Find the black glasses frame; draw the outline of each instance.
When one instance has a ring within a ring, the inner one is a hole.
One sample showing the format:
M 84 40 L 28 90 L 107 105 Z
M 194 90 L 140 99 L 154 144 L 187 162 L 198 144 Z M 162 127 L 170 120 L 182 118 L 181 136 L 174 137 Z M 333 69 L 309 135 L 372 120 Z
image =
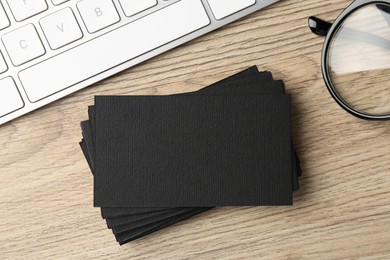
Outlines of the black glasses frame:
M 318 35 L 326 36 L 323 47 L 322 51 L 321 60 L 321 66 L 322 74 L 328 90 L 335 101 L 345 110 L 351 114 L 360 118 L 368 120 L 390 120 L 390 115 L 384 115 L 379 116 L 363 113 L 357 110 L 352 107 L 339 95 L 330 78 L 329 72 L 327 68 L 327 59 L 329 48 L 331 41 L 341 25 L 346 18 L 352 13 L 356 10 L 366 5 L 371 4 L 390 4 L 390 0 L 385 1 L 365 0 L 356 0 L 346 8 L 338 17 L 333 24 L 326 22 L 314 17 L 309 17 L 309 27 L 311 28 L 312 32 Z

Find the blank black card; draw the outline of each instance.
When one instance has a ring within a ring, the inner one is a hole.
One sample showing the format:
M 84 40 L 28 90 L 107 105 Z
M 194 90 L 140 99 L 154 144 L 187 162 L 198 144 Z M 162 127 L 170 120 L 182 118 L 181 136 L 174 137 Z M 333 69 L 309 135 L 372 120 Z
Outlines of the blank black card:
M 125 243 L 174 223 L 181 220 L 181 215 L 186 218 L 191 215 L 180 214 L 184 208 L 172 208 L 142 207 L 122 208 L 106 207 L 102 209 L 102 216 L 107 219 L 107 223 L 111 228 L 120 244 Z M 271 72 L 258 72 L 257 68 L 254 66 L 246 70 L 200 90 L 189 94 L 198 95 L 224 95 L 251 94 L 249 95 L 270 94 L 284 94 L 284 87 L 282 81 L 273 81 Z M 90 120 L 82 123 L 83 135 L 84 139 L 80 144 L 84 154 L 93 172 L 94 138 L 94 128 L 95 122 L 94 107 L 90 107 L 89 112 Z M 298 159 L 293 151 L 293 190 L 298 190 L 298 186 L 297 177 L 301 175 L 301 172 Z M 190 214 L 196 214 L 197 208 L 191 208 Z M 170 220 L 166 218 L 173 213 L 176 215 Z M 203 208 L 202 211 L 208 208 Z
M 258 72 L 257 68 L 254 66 L 250 68 L 221 81 L 213 84 L 196 92 L 190 93 L 195 95 L 200 94 L 245 94 L 284 94 L 284 87 L 282 81 L 273 81 L 271 72 Z M 153 212 L 164 208 L 114 208 L 102 208 L 102 216 L 105 218 L 113 218 L 147 212 Z M 90 125 L 93 129 L 94 123 L 94 107 L 89 108 L 90 121 L 82 122 L 83 136 L 89 145 L 90 149 L 95 150 L 91 141 L 92 131 L 88 129 Z M 293 153 L 294 158 L 293 163 L 293 190 L 297 190 L 298 188 L 297 176 L 301 174 L 299 163 L 294 151 Z M 85 152 L 88 162 L 90 156 Z M 147 214 L 141 214 L 147 219 Z M 85 146 L 85 141 L 82 142 Z
M 292 151 L 290 134 L 290 104 L 288 95 L 250 96 L 208 96 L 174 95 L 170 96 L 99 96 L 95 98 L 96 120 L 96 174 L 94 180 L 94 206 L 105 207 L 189 207 L 267 205 L 292 205 Z

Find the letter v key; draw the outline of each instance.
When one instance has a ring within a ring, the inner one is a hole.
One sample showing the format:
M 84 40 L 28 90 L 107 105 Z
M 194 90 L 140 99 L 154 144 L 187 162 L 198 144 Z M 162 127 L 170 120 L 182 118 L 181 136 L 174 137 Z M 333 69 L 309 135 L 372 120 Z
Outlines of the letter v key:
M 41 19 L 40 24 L 47 40 L 49 44 L 52 49 L 57 49 L 62 47 L 79 39 L 83 36 L 78 23 L 71 9 L 69 8 L 65 8 Z
M 64 32 L 64 25 L 65 24 L 61 23 L 61 26 L 57 25 L 57 28 L 62 32 Z

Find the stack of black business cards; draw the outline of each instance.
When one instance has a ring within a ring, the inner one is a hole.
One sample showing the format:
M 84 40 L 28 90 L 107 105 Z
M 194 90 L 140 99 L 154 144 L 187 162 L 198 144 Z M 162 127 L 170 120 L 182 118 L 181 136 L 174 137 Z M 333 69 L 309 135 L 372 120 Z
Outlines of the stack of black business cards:
M 101 207 L 102 216 L 120 244 L 123 244 L 183 220 L 217 206 L 237 206 L 292 205 L 292 193 L 298 189 L 298 178 L 301 174 L 299 162 L 292 145 L 290 126 L 290 97 L 284 93 L 284 85 L 282 81 L 274 80 L 270 72 L 259 72 L 255 66 L 196 92 L 165 96 L 96 96 L 94 106 L 89 107 L 89 120 L 81 122 L 83 139 L 80 145 L 94 175 L 94 206 Z

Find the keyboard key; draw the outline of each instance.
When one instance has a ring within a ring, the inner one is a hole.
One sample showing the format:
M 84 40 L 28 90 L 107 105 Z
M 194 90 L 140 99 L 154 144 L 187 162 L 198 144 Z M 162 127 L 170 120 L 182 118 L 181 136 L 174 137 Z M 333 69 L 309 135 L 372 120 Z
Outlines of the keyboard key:
M 59 5 L 63 3 L 69 1 L 67 0 L 52 0 L 52 3 L 55 5 Z
M 114 5 L 112 0 L 83 0 L 77 4 L 77 7 L 89 33 L 93 33 L 98 31 L 111 25 L 119 21 L 120 18 Z
M 214 15 L 217 20 L 223 19 L 224 18 L 235 13 L 256 3 L 256 0 L 207 0 Z
M 25 19 L 35 15 L 44 11 L 48 8 L 47 4 L 45 0 L 7 0 L 9 6 L 15 18 L 15 20 L 20 21 L 25 20 Z
M 30 101 L 35 102 L 100 73 L 106 70 L 117 66 L 138 56 L 197 30 L 208 25 L 210 21 L 201 1 L 199 0 L 182 0 L 160 10 L 150 14 L 141 19 L 134 21 L 115 30 L 61 54 L 24 70 L 19 73 L 19 77 Z M 148 37 L 147 41 L 143 40 Z M 125 35 L 129 37 L 122 37 Z
M 79 39 L 83 36 L 78 23 L 71 9 L 69 8 L 65 8 L 48 16 L 41 19 L 40 22 L 43 31 L 52 49 L 57 49 L 66 45 Z
M 33 24 L 28 24 L 22 27 L 3 35 L 2 39 L 6 49 L 11 59 L 12 63 L 16 66 L 18 66 L 45 54 L 45 50 L 35 28 Z
M 0 30 L 1 30 L 8 27 L 10 24 L 10 22 L 5 12 L 3 7 L 0 2 Z
M 6 77 L 8 78 L 1 79 L 0 82 L 0 117 L 10 113 L 23 107 L 24 103 L 14 82 L 12 78 L 10 77 Z
M 6 71 L 7 71 L 8 67 L 4 59 L 4 58 L 0 52 L 0 73 L 2 73 Z
M 157 5 L 157 0 L 119 0 L 120 4 L 126 16 L 129 17 L 134 15 L 147 9 L 156 5 Z

